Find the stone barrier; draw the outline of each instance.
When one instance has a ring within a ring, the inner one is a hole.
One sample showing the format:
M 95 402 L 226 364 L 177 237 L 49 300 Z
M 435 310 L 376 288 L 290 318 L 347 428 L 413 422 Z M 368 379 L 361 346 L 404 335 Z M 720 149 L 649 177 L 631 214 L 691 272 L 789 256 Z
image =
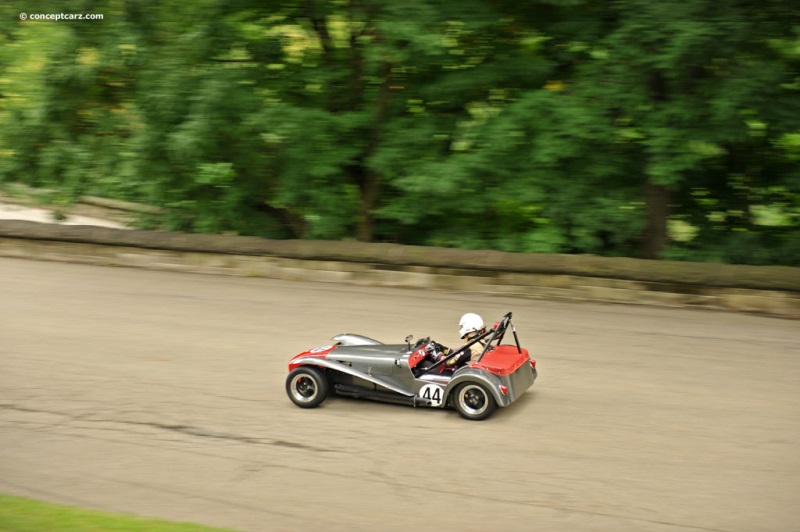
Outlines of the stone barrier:
M 437 248 L 381 243 L 293 240 L 269 240 L 252 237 L 124 230 L 85 226 L 69 226 L 18 221 L 1 221 L 0 226 L 0 256 L 231 275 L 252 276 L 308 281 L 339 282 L 365 285 L 440 289 L 541 298 L 708 308 L 760 313 L 800 319 L 800 268 L 661 261 L 579 255 L 531 254 Z

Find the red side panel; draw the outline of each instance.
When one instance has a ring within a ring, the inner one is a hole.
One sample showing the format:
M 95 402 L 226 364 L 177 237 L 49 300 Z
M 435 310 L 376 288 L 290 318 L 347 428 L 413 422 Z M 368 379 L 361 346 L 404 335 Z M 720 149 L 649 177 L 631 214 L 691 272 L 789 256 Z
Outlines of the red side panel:
M 518 350 L 516 346 L 508 345 L 502 345 L 486 353 L 479 363 L 472 363 L 470 367 L 482 369 L 500 376 L 506 376 L 511 374 L 524 364 L 530 360 L 528 351 L 523 348 L 521 354 Z
M 412 369 L 418 365 L 422 360 L 424 360 L 427 355 L 424 346 L 417 350 L 410 356 L 409 361 L 409 368 Z

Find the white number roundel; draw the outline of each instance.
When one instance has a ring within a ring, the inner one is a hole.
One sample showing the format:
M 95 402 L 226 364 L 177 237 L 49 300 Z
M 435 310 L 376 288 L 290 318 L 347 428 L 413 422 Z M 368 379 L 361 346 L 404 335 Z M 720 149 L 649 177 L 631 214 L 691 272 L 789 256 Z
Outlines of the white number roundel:
M 331 346 L 324 346 L 315 348 L 309 351 L 311 354 L 318 353 L 329 350 L 335 346 L 329 345 Z
M 441 406 L 444 396 L 444 388 L 435 384 L 425 384 L 420 390 L 419 395 L 422 399 L 426 399 L 431 401 L 431 406 Z

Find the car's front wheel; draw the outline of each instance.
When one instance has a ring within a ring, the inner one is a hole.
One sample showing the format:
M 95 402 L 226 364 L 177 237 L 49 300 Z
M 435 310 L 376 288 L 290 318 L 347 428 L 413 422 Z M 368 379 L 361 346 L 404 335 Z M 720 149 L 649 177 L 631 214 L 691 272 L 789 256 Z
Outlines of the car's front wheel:
M 490 392 L 483 385 L 474 382 L 461 384 L 455 391 L 455 399 L 454 404 L 457 411 L 463 418 L 471 420 L 482 420 L 487 418 L 493 414 L 497 407 L 496 401 Z
M 313 408 L 318 406 L 327 398 L 329 391 L 329 384 L 327 378 L 323 372 L 317 368 L 306 366 L 301 366 L 291 371 L 288 376 L 286 382 L 286 390 L 289 397 L 294 404 L 302 408 Z

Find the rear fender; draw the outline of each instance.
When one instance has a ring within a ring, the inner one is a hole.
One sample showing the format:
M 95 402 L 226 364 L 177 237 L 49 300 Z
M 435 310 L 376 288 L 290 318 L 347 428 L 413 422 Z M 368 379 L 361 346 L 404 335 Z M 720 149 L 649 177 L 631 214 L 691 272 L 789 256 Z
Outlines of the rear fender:
M 509 396 L 501 394 L 500 387 L 503 383 L 500 378 L 495 375 L 483 370 L 468 367 L 464 367 L 457 371 L 453 378 L 447 386 L 445 390 L 445 399 L 449 398 L 451 392 L 454 392 L 459 385 L 466 382 L 475 382 L 483 385 L 491 392 L 499 406 L 504 407 L 510 405 Z
M 386 382 L 374 376 L 354 369 L 346 365 L 337 362 L 333 362 L 328 360 L 310 356 L 294 359 L 291 363 L 296 366 L 314 366 L 328 369 L 342 373 L 354 376 L 377 385 L 381 387 L 405 396 L 413 396 L 414 394 L 408 391 Z

